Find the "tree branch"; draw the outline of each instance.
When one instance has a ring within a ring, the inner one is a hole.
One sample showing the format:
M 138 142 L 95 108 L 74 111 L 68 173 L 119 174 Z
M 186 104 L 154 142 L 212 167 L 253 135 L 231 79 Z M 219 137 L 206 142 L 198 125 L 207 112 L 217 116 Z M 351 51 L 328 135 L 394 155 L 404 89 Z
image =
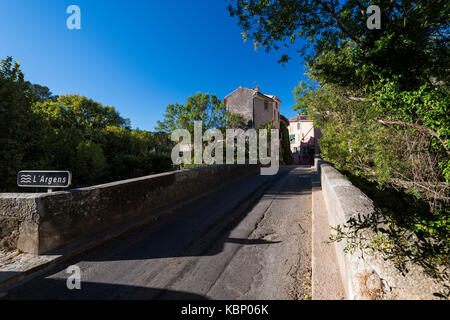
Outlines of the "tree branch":
M 329 13 L 335 22 L 337 27 L 348 37 L 355 42 L 358 46 L 362 47 L 362 43 L 356 38 L 352 36 L 348 30 L 343 26 L 336 16 L 334 8 L 334 6 L 332 10 L 324 1 L 318 0 L 313 0 L 317 3 L 321 5 L 324 9 L 326 11 Z
M 450 153 L 445 141 L 440 137 L 438 133 L 427 127 L 418 124 L 401 121 L 397 120 L 393 121 L 386 120 L 382 120 L 378 118 L 373 118 L 373 120 L 381 124 L 386 126 L 399 125 L 405 127 L 411 127 L 421 132 L 427 133 L 432 136 L 437 138 L 443 146 L 447 152 L 449 155 Z
M 352 101 L 365 102 L 373 102 L 374 100 L 375 99 L 367 98 L 360 97 L 348 96 L 343 96 L 347 99 Z

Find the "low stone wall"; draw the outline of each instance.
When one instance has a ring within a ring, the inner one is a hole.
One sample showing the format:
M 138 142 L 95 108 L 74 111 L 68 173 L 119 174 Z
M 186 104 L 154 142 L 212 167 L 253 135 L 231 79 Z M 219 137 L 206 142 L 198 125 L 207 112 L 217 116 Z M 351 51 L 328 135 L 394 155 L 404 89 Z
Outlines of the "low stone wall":
M 351 253 L 343 253 L 347 241 L 334 242 L 340 271 L 348 300 L 349 299 L 437 299 L 434 293 L 441 292 L 444 287 L 442 283 L 438 283 L 436 280 L 425 274 L 420 266 L 408 264 L 408 274 L 402 275 L 390 261 L 386 261 L 378 254 L 371 251 L 358 249 Z M 331 226 L 344 225 L 350 218 L 359 215 L 363 216 L 373 214 L 374 207 L 373 202 L 369 198 L 329 164 L 320 159 L 316 159 L 316 166 L 321 175 L 321 186 L 328 213 L 329 222 Z
M 158 208 L 217 186 L 229 180 L 259 169 L 258 165 L 218 165 L 193 169 L 176 171 L 158 174 L 96 186 L 59 192 L 31 194 L 21 193 L 6 193 L 0 194 L 0 249 L 17 249 L 28 253 L 41 254 L 60 247 L 72 241 L 92 234 L 135 217 L 140 216 Z

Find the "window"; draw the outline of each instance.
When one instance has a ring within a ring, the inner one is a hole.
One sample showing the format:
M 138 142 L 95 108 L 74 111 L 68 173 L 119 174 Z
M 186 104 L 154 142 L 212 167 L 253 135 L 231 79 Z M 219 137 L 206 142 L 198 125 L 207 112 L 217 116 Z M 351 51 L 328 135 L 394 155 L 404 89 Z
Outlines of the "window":
M 300 123 L 297 123 L 297 130 L 300 130 Z
M 268 101 L 265 100 L 264 103 L 264 109 L 267 110 L 268 108 Z

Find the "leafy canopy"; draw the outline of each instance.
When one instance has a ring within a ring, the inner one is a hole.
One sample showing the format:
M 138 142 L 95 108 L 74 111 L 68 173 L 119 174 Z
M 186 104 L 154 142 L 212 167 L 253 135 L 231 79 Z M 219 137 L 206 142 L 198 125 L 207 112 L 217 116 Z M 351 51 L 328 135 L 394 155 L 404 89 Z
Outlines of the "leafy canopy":
M 203 129 L 207 130 L 212 128 L 223 129 L 226 127 L 228 113 L 227 113 L 226 108 L 220 99 L 214 95 L 201 93 L 197 93 L 187 98 L 185 105 L 176 103 L 168 105 L 163 116 L 164 120 L 158 122 L 156 129 L 167 133 L 171 133 L 177 129 L 187 129 L 193 136 L 194 128 L 194 121 L 203 121 Z

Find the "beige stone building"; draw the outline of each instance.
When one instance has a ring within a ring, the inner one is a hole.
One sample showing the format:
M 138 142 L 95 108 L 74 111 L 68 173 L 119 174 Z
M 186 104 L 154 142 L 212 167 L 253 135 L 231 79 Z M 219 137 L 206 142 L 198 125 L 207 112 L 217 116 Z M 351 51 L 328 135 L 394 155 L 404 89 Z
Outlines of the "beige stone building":
M 260 92 L 259 87 L 254 89 L 249 89 L 241 86 L 235 90 L 224 98 L 223 102 L 229 112 L 233 114 L 241 114 L 246 120 L 248 126 L 256 128 L 265 123 L 272 120 L 275 128 L 279 129 L 280 123 L 280 104 L 282 101 L 274 95 L 264 94 Z

